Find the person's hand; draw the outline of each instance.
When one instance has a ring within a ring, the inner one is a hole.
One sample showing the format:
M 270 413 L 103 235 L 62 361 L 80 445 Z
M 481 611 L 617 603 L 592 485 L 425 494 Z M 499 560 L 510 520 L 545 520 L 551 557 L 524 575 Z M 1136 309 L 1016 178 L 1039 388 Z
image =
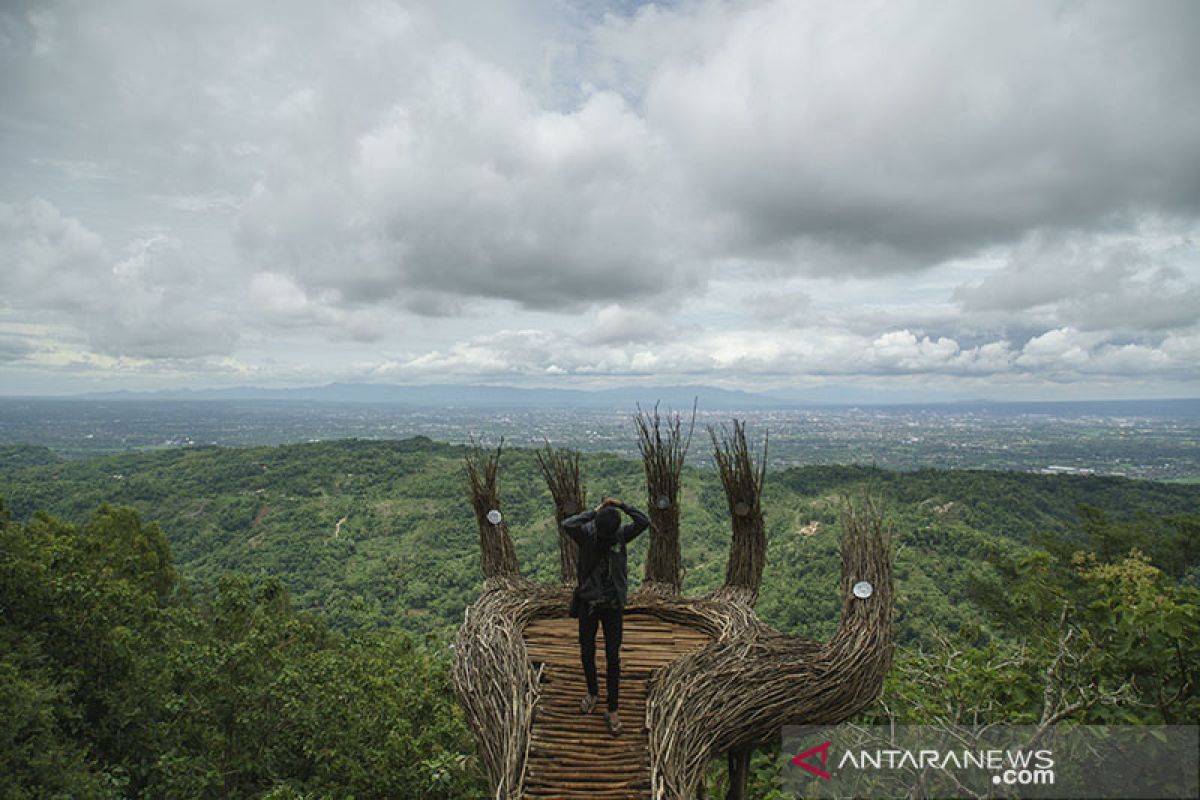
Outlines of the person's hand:
M 605 496 L 599 505 L 595 509 L 597 512 L 609 505 L 621 506 L 621 501 L 610 496 Z

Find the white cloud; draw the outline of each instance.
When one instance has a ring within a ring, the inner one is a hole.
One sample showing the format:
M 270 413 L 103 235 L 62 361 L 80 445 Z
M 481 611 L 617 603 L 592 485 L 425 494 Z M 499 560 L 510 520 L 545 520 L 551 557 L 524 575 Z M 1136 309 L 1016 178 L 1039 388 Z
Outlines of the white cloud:
M 1046 367 L 1051 368 L 1078 368 L 1086 365 L 1089 360 L 1091 348 L 1100 342 L 1103 337 L 1098 335 L 1087 335 L 1069 328 L 1060 328 L 1045 333 L 1027 342 L 1016 362 L 1020 366 L 1028 368 Z
M 669 323 L 664 316 L 652 309 L 641 309 L 627 308 L 617 304 L 611 304 L 601 308 L 595 313 L 593 325 L 579 337 L 582 342 L 596 345 L 625 344 L 653 342 L 659 343 L 666 342 L 677 336 L 686 335 L 686 331 Z
M 1035 380 L 1196 380 L 1200 261 L 1196 255 L 1200 185 L 1200 54 L 1192 41 L 1200 16 L 1192 4 L 972 4 L 690 1 L 636 8 L 598 3 L 303 1 L 288 6 L 123 0 L 70 6 L 10 5 L 0 10 L 0 132 L 7 156 L 0 165 L 0 321 L 60 326 L 0 349 L 21 359 L 89 350 L 79 369 L 189 373 L 309 381 L 373 363 L 371 377 L 599 380 L 608 376 L 797 382 L 825 376 L 886 380 Z
M 1146 220 L 1134 234 L 1032 233 L 1017 245 L 994 257 L 999 264 L 980 280 L 957 287 L 954 294 L 965 312 L 1033 313 L 1086 330 L 1160 331 L 1190 326 L 1200 321 L 1200 270 L 1195 259 L 1195 224 L 1164 224 Z
M 47 313 L 70 322 L 86 335 L 98 353 L 147 357 L 183 357 L 229 352 L 237 338 L 236 318 L 221 306 L 225 291 L 210 296 L 217 276 L 188 260 L 179 241 L 163 236 L 131 240 L 122 257 L 111 255 L 99 236 L 43 199 L 23 205 L 0 204 L 0 292 L 9 311 Z
M 1101 336 L 1068 329 L 1049 330 L 1016 350 L 1008 341 L 994 341 L 966 349 L 949 337 L 920 337 L 907 330 L 889 331 L 873 339 L 843 331 L 801 329 L 789 332 L 752 330 L 708 332 L 686 341 L 606 343 L 575 337 L 561 330 L 507 330 L 455 343 L 452 347 L 387 362 L 375 368 L 374 376 L 415 381 L 433 375 L 452 375 L 459 379 L 481 379 L 508 374 L 527 378 L 547 374 L 582 376 L 669 377 L 676 379 L 698 374 L 714 380 L 769 378 L 774 382 L 811 376 L 860 376 L 937 375 L 970 378 L 997 374 L 1064 377 L 1089 374 L 1136 375 L 1181 375 L 1195 366 L 1188 358 L 1198 346 L 1197 340 L 1169 340 L 1159 345 L 1108 343 Z
M 344 308 L 336 291 L 326 290 L 314 297 L 287 275 L 269 272 L 259 272 L 251 278 L 246 298 L 249 305 L 264 323 L 282 328 L 297 327 L 305 328 L 317 326 L 330 328 L 335 336 L 344 336 L 359 342 L 375 342 L 380 340 L 388 329 L 394 326 L 394 322 L 384 310 L 374 306 L 354 309 Z

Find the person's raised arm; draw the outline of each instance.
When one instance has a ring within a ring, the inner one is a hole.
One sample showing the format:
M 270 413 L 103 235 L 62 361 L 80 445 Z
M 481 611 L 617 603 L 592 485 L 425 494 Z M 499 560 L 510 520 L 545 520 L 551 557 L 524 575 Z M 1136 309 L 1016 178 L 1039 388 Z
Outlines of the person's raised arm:
M 633 521 L 621 528 L 621 538 L 628 544 L 650 526 L 650 521 L 646 514 L 640 510 L 627 504 L 620 503 L 616 506 L 630 516 Z
M 595 518 L 597 511 L 593 509 L 587 510 L 567 518 L 562 521 L 561 528 L 576 544 L 582 544 L 585 534 L 585 526 Z

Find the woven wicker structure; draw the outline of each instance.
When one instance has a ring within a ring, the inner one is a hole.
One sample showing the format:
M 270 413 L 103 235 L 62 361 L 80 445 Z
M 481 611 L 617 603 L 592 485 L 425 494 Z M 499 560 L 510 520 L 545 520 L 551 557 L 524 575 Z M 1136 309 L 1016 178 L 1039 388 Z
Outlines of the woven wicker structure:
M 761 499 L 766 451 L 756 469 L 747 446 L 744 427 L 735 420 L 733 432 L 709 430 L 729 505 L 733 531 L 724 584 L 702 597 L 683 597 L 678 591 L 678 479 L 687 447 L 677 416 L 664 435 L 656 409 L 653 415 L 638 415 L 651 516 L 650 551 L 659 557 L 648 563 L 642 587 L 630 595 L 627 613 L 649 614 L 707 635 L 712 641 L 669 662 L 649 677 L 644 721 L 649 752 L 649 795 L 657 800 L 692 798 L 710 758 L 728 753 L 733 787 L 729 797 L 740 797 L 752 748 L 777 743 L 781 725 L 828 724 L 848 719 L 877 698 L 893 652 L 893 596 L 890 533 L 873 504 L 847 505 L 843 514 L 841 618 L 834 636 L 823 644 L 786 635 L 759 621 L 754 611 L 767 549 Z M 489 511 L 499 511 L 498 449 L 492 454 L 474 453 L 467 461 L 468 482 L 479 528 L 484 589 L 478 601 L 467 609 L 455 643 L 453 684 L 476 738 L 495 799 L 522 797 L 532 728 L 539 695 L 540 668 L 530 662 L 522 631 L 532 619 L 566 618 L 574 572 L 574 544 L 560 535 L 561 585 L 538 584 L 519 575 L 507 526 L 488 519 Z M 576 454 L 547 448 L 539 460 L 555 501 L 558 522 L 586 504 Z M 867 598 L 855 597 L 852 586 L 869 581 L 874 592 Z
M 643 584 L 644 591 L 670 596 L 679 594 L 681 586 L 682 570 L 680 549 L 678 496 L 682 469 L 694 427 L 695 406 L 686 439 L 682 436 L 682 420 L 676 415 L 670 420 L 665 435 L 662 429 L 662 420 L 656 404 L 652 412 L 639 412 L 635 419 L 639 436 L 639 446 L 645 470 L 649 517 L 651 521 L 651 534 Z
M 555 517 L 557 524 L 584 509 L 586 501 L 586 490 L 580 478 L 579 452 L 553 448 L 547 443 L 544 449 L 535 453 L 555 503 Z M 567 586 L 573 586 L 576 580 L 576 569 L 578 560 L 577 545 L 558 525 L 560 556 L 560 582 Z

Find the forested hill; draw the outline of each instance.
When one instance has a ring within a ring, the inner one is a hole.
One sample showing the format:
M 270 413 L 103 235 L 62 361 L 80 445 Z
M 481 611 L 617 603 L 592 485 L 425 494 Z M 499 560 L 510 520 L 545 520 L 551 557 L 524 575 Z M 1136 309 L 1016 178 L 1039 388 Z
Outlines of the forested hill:
M 479 759 L 450 685 L 448 638 L 481 588 L 477 533 L 465 495 L 462 448 L 417 438 L 400 441 L 343 441 L 248 449 L 186 448 L 65 462 L 41 447 L 0 446 L 0 766 L 6 797 L 290 799 L 329 797 L 458 799 L 488 796 Z M 873 490 L 896 526 L 897 649 L 880 699 L 856 719 L 861 723 L 953 726 L 970 719 L 1025 725 L 1052 718 L 1091 724 L 1178 724 L 1200 716 L 1200 487 L 1106 478 L 987 472 L 890 472 L 858 467 L 804 467 L 768 474 L 764 495 L 770 541 L 759 615 L 782 630 L 824 639 L 832 632 L 838 608 L 838 513 L 843 495 Z M 501 492 L 523 570 L 540 581 L 556 579 L 557 556 L 552 507 L 532 451 L 510 450 L 502 456 Z M 726 502 L 716 475 L 689 469 L 684 473 L 681 514 L 686 591 L 700 592 L 722 580 L 729 532 Z M 644 504 L 641 463 L 603 455 L 585 455 L 581 463 L 591 498 L 611 493 Z M 753 755 L 748 797 L 779 797 L 780 759 L 769 747 Z M 708 795 L 723 796 L 728 777 L 723 757 L 709 765 Z M 631 582 L 641 576 L 646 536 L 631 548 Z
M 40 510 L 80 524 L 103 502 L 137 509 L 145 521 L 158 523 L 168 538 L 178 570 L 202 597 L 229 571 L 256 577 L 277 576 L 291 591 L 298 606 L 320 612 L 335 628 L 392 627 L 447 637 L 482 585 L 474 519 L 465 494 L 462 460 L 466 448 L 418 437 L 399 441 L 351 440 L 241 449 L 196 447 L 67 461 L 40 447 L 0 446 L 0 493 L 16 521 Z M 1000 472 L 927 470 L 899 473 L 860 467 L 798 467 L 768 474 L 764 500 L 770 543 L 760 614 L 780 629 L 821 637 L 830 633 L 837 611 L 837 517 L 841 495 L 869 488 L 883 497 L 898 532 L 897 570 L 901 641 L 913 640 L 932 623 L 947 629 L 986 621 L 970 599 L 997 580 L 997 569 L 1035 544 L 1082 543 L 1101 525 L 1120 523 L 1125 533 L 1186 582 L 1197 582 L 1191 554 L 1180 557 L 1171 549 L 1191 546 L 1167 518 L 1200 514 L 1200 487 L 1101 477 Z M 523 572 L 541 581 L 556 579 L 558 558 L 551 503 L 532 450 L 510 449 L 501 460 L 501 494 Z M 721 581 L 729 529 L 724 495 L 716 474 L 686 469 L 681 506 L 686 593 L 707 590 Z M 612 493 L 638 505 L 645 502 L 641 463 L 602 454 L 583 456 L 582 467 L 590 498 Z M 631 549 L 631 583 L 641 578 L 645 540 Z

